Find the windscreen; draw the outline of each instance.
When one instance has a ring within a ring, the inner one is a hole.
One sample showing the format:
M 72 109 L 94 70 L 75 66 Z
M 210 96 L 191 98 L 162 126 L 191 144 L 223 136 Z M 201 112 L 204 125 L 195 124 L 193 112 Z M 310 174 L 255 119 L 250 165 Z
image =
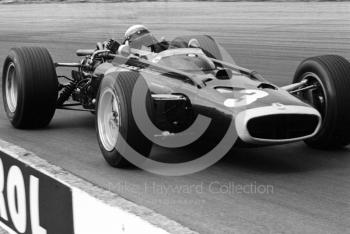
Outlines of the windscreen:
M 155 62 L 158 63 L 158 64 L 169 67 L 189 72 L 204 72 L 214 70 L 215 68 L 214 64 L 208 59 L 206 57 L 196 54 L 176 54 L 178 55 L 166 56 L 168 57 L 163 57 L 158 61 Z
M 235 62 L 229 53 L 218 43 L 206 36 L 195 36 L 191 40 L 191 36 L 185 36 L 186 39 L 179 37 L 172 39 L 166 39 L 162 38 L 159 40 L 151 33 L 146 30 L 145 31 L 141 31 L 135 34 L 130 37 L 129 46 L 135 49 L 152 52 L 157 54 L 167 50 L 185 48 L 196 48 L 189 45 L 189 41 L 194 39 L 198 40 L 198 47 L 203 49 L 203 51 L 207 56 L 222 60 L 231 64 L 235 64 Z M 185 70 L 211 70 L 208 67 L 208 62 L 201 63 L 204 61 L 200 58 L 196 58 L 192 59 L 185 56 L 177 55 L 179 56 L 171 56 L 174 58 L 165 58 L 160 62 L 172 67 L 179 66 L 178 69 Z M 186 60 L 190 60 L 192 61 L 189 67 L 181 63 Z

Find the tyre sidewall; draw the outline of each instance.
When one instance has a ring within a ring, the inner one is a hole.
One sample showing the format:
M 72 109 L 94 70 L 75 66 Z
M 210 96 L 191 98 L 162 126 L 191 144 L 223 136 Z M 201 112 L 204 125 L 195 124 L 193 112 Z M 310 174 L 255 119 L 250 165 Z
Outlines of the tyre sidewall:
M 123 137 L 126 143 L 139 153 L 143 154 L 147 158 L 150 152 L 152 143 L 147 139 L 142 134 L 139 129 L 134 129 L 136 128 L 132 114 L 128 105 L 130 105 L 127 101 L 133 93 L 127 93 L 128 91 L 122 89 L 117 80 L 119 77 L 118 73 L 112 75 L 108 75 L 102 80 L 98 94 L 97 104 L 97 113 L 99 108 L 101 94 L 107 89 L 111 89 L 118 99 L 119 111 L 120 118 L 119 135 L 118 137 Z M 111 165 L 115 167 L 124 167 L 132 165 L 123 157 L 125 150 L 123 146 L 119 140 L 116 146 L 112 151 L 107 151 L 104 147 L 101 141 L 99 129 L 98 124 L 98 120 L 99 112 L 96 115 L 96 129 L 98 137 L 98 142 L 103 155 L 107 162 Z M 143 148 L 144 146 L 145 152 L 141 152 L 140 148 Z
M 309 145 L 319 144 L 320 139 L 327 139 L 326 135 L 331 136 L 333 132 L 336 128 L 337 110 L 338 102 L 337 104 L 336 88 L 331 76 L 328 71 L 324 69 L 324 68 L 318 61 L 312 60 L 305 60 L 298 69 L 295 74 L 294 83 L 299 82 L 303 76 L 307 73 L 313 73 L 317 75 L 323 85 L 326 98 L 326 109 L 325 116 L 322 117 L 322 123 L 319 132 L 315 136 L 311 138 L 306 140 L 306 143 L 311 144 Z
M 5 111 L 11 123 L 16 127 L 18 126 L 21 121 L 22 117 L 24 102 L 24 80 L 23 61 L 21 61 L 19 57 L 15 51 L 11 50 L 7 58 L 6 58 L 3 70 L 2 87 L 3 99 Z M 6 81 L 5 83 L 8 68 L 11 63 L 13 63 L 15 67 L 15 70 L 17 79 L 17 83 L 18 87 L 17 92 L 18 97 L 17 98 L 17 106 L 15 111 L 11 112 L 8 106 L 8 104 L 6 96 Z
M 106 160 L 110 165 L 115 166 L 122 164 L 126 164 L 126 161 L 122 156 L 117 150 L 117 146 L 111 151 L 106 150 L 101 140 L 100 133 L 98 125 L 98 119 L 99 113 L 98 113 L 101 94 L 107 89 L 111 89 L 116 96 L 119 97 L 121 96 L 120 88 L 116 87 L 117 85 L 114 77 L 110 76 L 108 76 L 103 79 L 100 85 L 99 91 L 97 95 L 97 97 L 96 118 L 95 117 L 97 136 L 99 145 L 103 155 Z M 119 130 L 119 134 L 123 134 L 122 135 L 126 134 L 127 126 L 128 122 L 124 120 L 128 118 L 127 114 L 125 110 L 125 105 L 123 100 L 122 99 L 124 98 L 119 98 L 119 101 L 118 106 L 119 104 L 121 118 L 120 119 L 121 122 Z

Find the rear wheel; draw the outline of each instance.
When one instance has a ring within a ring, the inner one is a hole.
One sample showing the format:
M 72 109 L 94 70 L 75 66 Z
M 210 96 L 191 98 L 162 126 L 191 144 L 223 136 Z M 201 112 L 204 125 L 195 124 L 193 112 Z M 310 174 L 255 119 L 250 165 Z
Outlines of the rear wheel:
M 58 92 L 58 81 L 54 64 L 49 53 L 45 48 L 29 47 L 13 48 L 5 60 L 2 76 L 2 88 L 4 108 L 9 119 L 13 126 L 17 128 L 38 128 L 47 126 L 51 120 L 55 112 Z
M 103 155 L 105 159 L 111 166 L 121 168 L 131 165 L 125 157 L 128 153 L 123 145 L 122 138 L 134 150 L 146 157 L 148 157 L 152 147 L 152 142 L 144 136 L 138 127 L 135 121 L 132 110 L 132 93 L 133 95 L 135 85 L 138 79 L 144 79 L 135 72 L 121 72 L 114 75 L 109 75 L 102 80 L 98 96 L 96 120 L 98 142 Z M 149 114 L 152 110 L 151 96 L 148 92 L 146 103 L 146 108 Z M 145 81 L 142 81 L 146 85 Z
M 350 143 L 350 64 L 347 60 L 340 56 L 334 55 L 325 55 L 316 57 L 309 58 L 303 61 L 298 67 L 294 77 L 294 82 L 299 82 L 303 80 L 307 80 L 305 87 L 313 87 L 305 91 L 301 91 L 297 93 L 300 98 L 308 102 L 318 110 L 322 117 L 322 124 L 318 133 L 313 137 L 304 141 L 311 147 L 328 149 L 329 148 L 342 148 Z

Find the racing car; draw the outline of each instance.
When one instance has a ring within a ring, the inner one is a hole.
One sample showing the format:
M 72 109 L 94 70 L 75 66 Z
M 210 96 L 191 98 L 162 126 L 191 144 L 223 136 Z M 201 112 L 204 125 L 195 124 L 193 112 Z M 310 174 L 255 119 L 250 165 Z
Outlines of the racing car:
M 226 50 L 210 36 L 204 35 L 181 36 L 161 44 L 166 45 L 157 50 L 159 43 L 143 36 L 150 33 L 146 30 L 136 32 L 142 36 L 138 46 L 134 46 L 127 40 L 117 45 L 117 50 L 113 50 L 98 43 L 95 49 L 76 51 L 77 56 L 82 57 L 78 63 L 68 63 L 54 62 L 47 49 L 36 47 L 12 48 L 3 65 L 2 82 L 2 90 L 4 106 L 8 119 L 15 128 L 24 129 L 43 128 L 50 124 L 56 109 L 87 111 L 95 115 L 98 142 L 104 158 L 113 167 L 125 167 L 130 165 L 126 152 L 130 148 L 147 158 L 154 143 L 170 148 L 178 148 L 187 145 L 182 140 L 188 138 L 191 145 L 201 143 L 204 136 L 208 136 L 216 143 L 223 138 L 229 128 L 233 128 L 234 136 L 231 141 L 232 146 L 259 146 L 281 144 L 302 141 L 313 148 L 331 149 L 344 147 L 350 143 L 350 64 L 345 58 L 335 55 L 326 55 L 308 58 L 301 62 L 297 69 L 292 83 L 283 87 L 279 87 L 269 82 L 256 72 L 237 65 Z M 71 76 L 56 75 L 59 67 L 71 67 Z

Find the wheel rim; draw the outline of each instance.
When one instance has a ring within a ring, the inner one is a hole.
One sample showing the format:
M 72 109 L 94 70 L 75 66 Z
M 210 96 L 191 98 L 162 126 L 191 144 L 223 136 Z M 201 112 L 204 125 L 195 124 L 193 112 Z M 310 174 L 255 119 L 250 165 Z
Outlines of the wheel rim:
M 300 93 L 302 94 L 297 94 L 306 100 L 319 111 L 322 117 L 324 118 L 326 114 L 328 99 L 327 101 L 326 90 L 319 76 L 314 73 L 309 72 L 302 75 L 301 81 L 303 80 L 307 80 L 307 83 L 304 85 L 307 86 L 313 85 L 316 87 L 314 89 L 310 89 L 305 92 Z
M 18 84 L 16 74 L 15 67 L 14 63 L 10 63 L 7 70 L 5 82 L 5 88 L 6 100 L 9 111 L 13 113 L 16 109 L 17 108 L 18 94 Z
M 100 140 L 104 148 L 108 151 L 113 151 L 116 146 L 119 134 L 120 122 L 120 110 L 119 101 L 117 97 L 114 93 L 112 89 L 106 89 L 102 94 L 99 101 L 97 115 L 98 121 L 97 121 Z

